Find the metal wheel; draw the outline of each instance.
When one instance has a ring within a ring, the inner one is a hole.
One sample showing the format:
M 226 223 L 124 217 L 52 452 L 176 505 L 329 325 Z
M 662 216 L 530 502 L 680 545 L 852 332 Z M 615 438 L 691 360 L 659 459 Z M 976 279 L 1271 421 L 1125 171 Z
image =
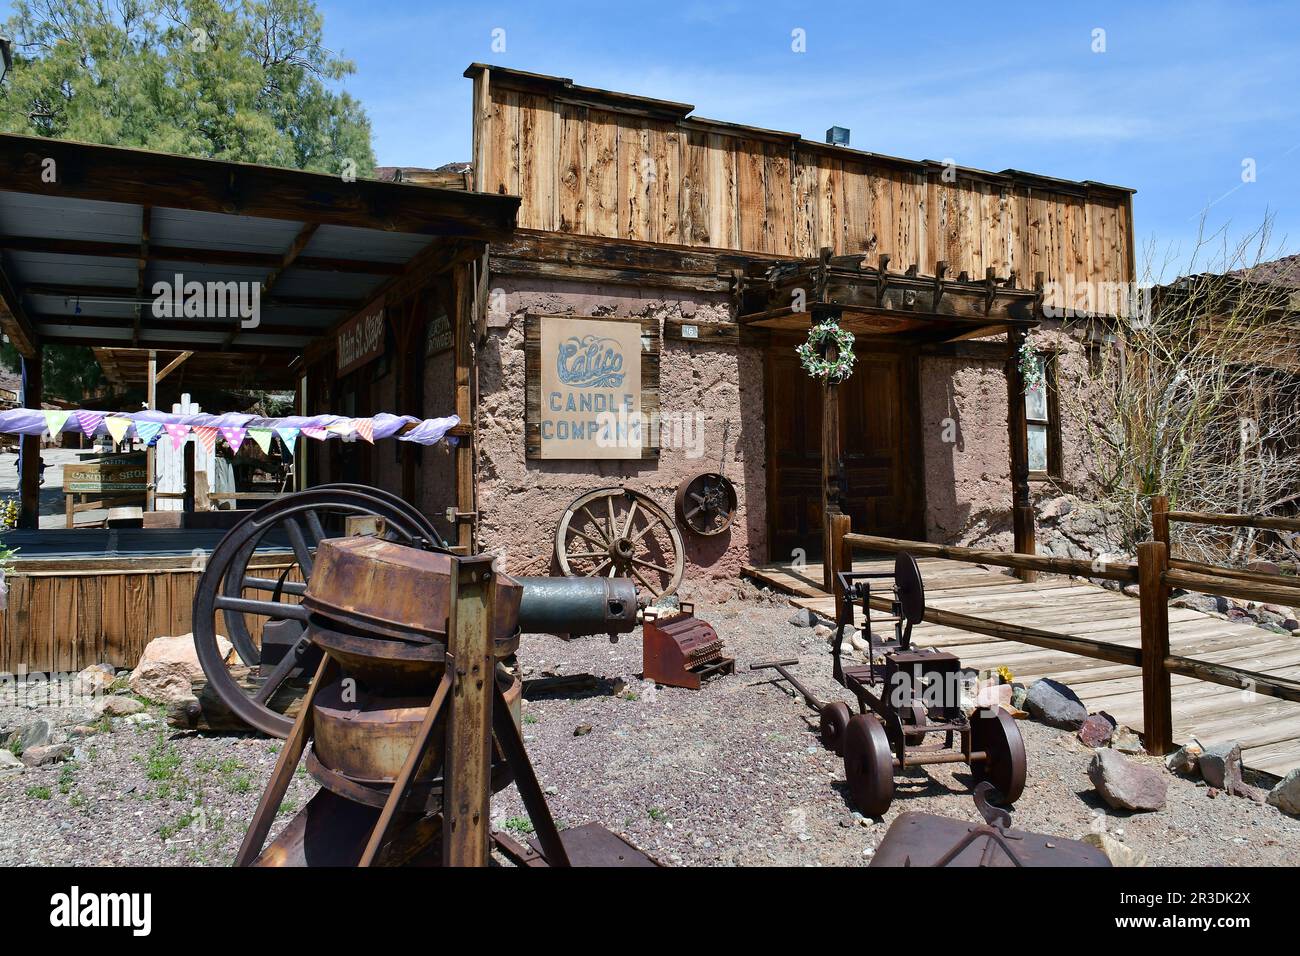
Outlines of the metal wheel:
M 341 517 L 361 515 L 383 519 L 386 537 L 417 547 L 442 550 L 441 539 L 431 524 L 408 504 L 384 492 L 357 486 L 323 486 L 273 501 L 247 516 L 224 536 L 212 554 L 196 586 L 193 613 L 193 631 L 197 655 L 212 689 L 237 716 L 253 727 L 272 736 L 286 737 L 294 721 L 277 710 L 295 684 L 310 677 L 314 653 L 304 633 L 306 613 L 296 601 L 305 591 L 317 545 Z M 216 613 L 221 612 L 226 634 L 250 674 L 245 685 L 230 673 L 217 644 Z M 283 552 L 287 546 L 293 553 L 290 564 L 276 577 L 261 577 L 249 566 L 258 550 Z M 248 618 L 264 618 L 262 643 L 253 640 Z M 303 581 L 287 580 L 296 567 Z
M 604 488 L 582 495 L 567 508 L 556 531 L 556 556 L 562 575 L 628 577 L 636 579 L 639 593 L 653 601 L 674 593 L 682 581 L 685 561 L 683 544 L 679 530 L 669 515 L 645 494 L 622 488 Z
M 846 780 L 852 799 L 859 812 L 866 816 L 880 817 L 888 810 L 894 795 L 893 757 L 883 726 L 873 714 L 858 714 L 850 720 L 844 734 L 844 753 Z
M 1021 796 L 1026 779 L 1027 767 L 1025 748 L 1019 728 L 1010 714 L 999 708 L 994 715 L 978 712 L 971 720 L 972 749 L 985 751 L 987 759 L 972 763 L 972 774 L 977 782 L 988 781 L 998 792 L 998 803 L 1011 805 Z
M 694 533 L 704 536 L 713 536 L 726 531 L 732 523 L 737 507 L 737 498 L 734 486 L 724 475 L 706 472 L 684 480 L 677 489 L 676 500 L 677 518 Z
M 825 747 L 838 755 L 843 756 L 844 734 L 852 716 L 851 712 L 848 706 L 842 702 L 834 702 L 826 704 L 821 710 L 819 719 L 821 739 Z

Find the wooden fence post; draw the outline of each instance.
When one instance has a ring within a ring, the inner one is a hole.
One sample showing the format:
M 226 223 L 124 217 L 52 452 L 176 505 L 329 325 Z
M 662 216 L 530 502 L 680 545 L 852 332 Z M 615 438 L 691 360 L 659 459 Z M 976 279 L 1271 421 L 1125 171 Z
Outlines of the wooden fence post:
M 837 571 L 852 571 L 852 550 L 844 540 L 844 536 L 851 531 L 851 516 L 836 511 L 828 515 L 829 545 L 825 562 L 825 575 L 826 583 L 835 598 L 837 622 L 842 610 L 842 596 L 838 587 Z
M 1163 577 L 1168 568 L 1168 549 L 1163 541 L 1151 540 L 1138 544 L 1138 560 L 1140 595 L 1142 683 L 1143 690 L 1144 746 L 1148 753 L 1162 756 L 1173 750 L 1170 675 L 1164 663 L 1169 653 L 1168 589 Z
M 1161 495 L 1151 497 L 1151 510 L 1152 540 L 1165 544 L 1167 559 L 1169 556 L 1170 541 L 1169 508 L 1169 501 L 1167 496 Z

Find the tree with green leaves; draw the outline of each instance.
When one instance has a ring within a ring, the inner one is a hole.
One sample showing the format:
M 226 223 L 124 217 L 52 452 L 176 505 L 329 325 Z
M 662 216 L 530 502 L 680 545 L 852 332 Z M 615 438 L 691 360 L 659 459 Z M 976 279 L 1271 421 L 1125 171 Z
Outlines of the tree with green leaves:
M 353 64 L 323 46 L 323 19 L 310 0 L 18 0 L 2 31 L 14 41 L 14 64 L 0 89 L 0 130 L 103 144 L 368 177 L 375 166 L 369 120 L 357 100 L 336 87 L 356 70 Z M 43 368 L 46 394 L 77 402 L 99 383 L 99 369 L 89 349 L 46 347 Z M 18 367 L 17 351 L 5 342 L 0 357 L 11 368 Z

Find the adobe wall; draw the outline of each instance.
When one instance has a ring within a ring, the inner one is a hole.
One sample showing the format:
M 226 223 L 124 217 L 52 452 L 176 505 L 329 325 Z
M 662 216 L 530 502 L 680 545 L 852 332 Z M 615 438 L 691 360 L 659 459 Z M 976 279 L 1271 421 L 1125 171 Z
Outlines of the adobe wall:
M 662 323 L 667 318 L 688 319 L 702 324 L 733 320 L 731 301 L 724 295 L 493 276 L 493 304 L 487 340 L 478 350 L 479 407 L 477 427 L 479 531 L 483 549 L 503 555 L 506 569 L 518 573 L 550 573 L 555 532 L 566 507 L 581 494 L 602 487 L 622 484 L 647 495 L 671 514 L 678 483 L 702 470 L 723 471 L 736 486 L 740 507 L 729 531 L 707 539 L 683 530 L 687 566 L 682 591 L 687 596 L 715 581 L 734 580 L 743 564 L 765 560 L 765 450 L 762 393 L 763 369 L 761 349 L 663 341 L 660 383 L 660 412 L 702 414 L 702 439 L 695 448 L 663 447 L 659 459 L 604 461 L 543 461 L 525 459 L 525 390 L 524 315 L 539 314 L 652 318 Z
M 1007 389 L 1003 363 L 930 356 L 921 358 L 921 422 L 925 468 L 927 536 L 933 542 L 979 545 L 1001 550 L 1012 550 Z M 1089 349 L 1059 321 L 1046 320 L 1031 336 L 1037 346 L 1057 349 L 1057 383 L 1060 399 L 1062 471 L 1059 481 L 1031 481 L 1031 497 L 1040 519 L 1039 551 L 1050 550 L 1052 502 L 1070 494 L 1086 498 L 1097 466 L 1091 454 L 1099 427 L 1093 390 L 1100 386 L 1091 379 Z

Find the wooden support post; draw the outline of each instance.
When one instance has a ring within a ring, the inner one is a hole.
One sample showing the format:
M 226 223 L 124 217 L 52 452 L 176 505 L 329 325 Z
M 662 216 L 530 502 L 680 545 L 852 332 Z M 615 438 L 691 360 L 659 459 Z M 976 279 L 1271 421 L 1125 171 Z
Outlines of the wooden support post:
M 1168 590 L 1163 577 L 1168 568 L 1167 546 L 1161 541 L 1147 541 L 1138 544 L 1141 628 L 1141 648 L 1144 728 L 1144 746 L 1148 753 L 1163 756 L 1173 749 L 1170 675 L 1165 665 L 1169 652 Z
M 1162 543 L 1166 546 L 1166 554 L 1171 558 L 1170 545 L 1169 504 L 1168 497 L 1163 495 L 1156 495 L 1151 498 L 1152 539 Z
M 18 526 L 22 528 L 35 529 L 39 528 L 39 510 L 41 449 L 42 435 L 25 435 L 20 437 L 21 457 L 20 484 L 20 506 Z M 22 407 L 39 410 L 43 400 L 42 361 L 42 346 L 36 345 L 34 358 L 23 357 L 21 366 L 22 376 Z
M 495 606 L 491 556 L 453 559 L 449 600 L 448 649 L 453 676 L 444 763 L 444 826 L 443 863 L 449 866 L 488 866 L 490 850 L 490 782 L 493 730 L 492 707 L 495 690 L 495 660 L 493 656 L 491 608 Z
M 486 302 L 478 303 L 466 287 L 471 280 L 467 267 L 462 266 L 453 271 L 455 322 L 455 355 L 454 366 L 456 413 L 462 424 L 471 428 L 471 434 L 457 436 L 457 443 L 454 451 L 456 468 L 457 522 L 453 535 L 456 544 L 467 553 L 475 549 L 474 534 L 477 519 L 474 459 L 475 455 L 473 428 L 475 422 L 474 409 L 474 357 L 472 335 L 475 309 L 487 309 Z
M 1008 426 L 1012 499 L 1011 505 L 1014 541 L 1013 550 L 1017 553 L 1036 554 L 1034 515 L 1030 499 L 1028 475 L 1028 455 L 1025 398 L 1025 384 L 1019 365 L 1020 350 L 1026 338 L 1024 330 L 1017 327 L 1008 333 L 1009 353 L 1005 367 L 1008 390 Z M 1022 581 L 1031 583 L 1037 580 L 1037 571 L 1021 569 L 1016 572 Z
M 830 587 L 835 599 L 837 622 L 841 619 L 843 596 L 838 587 L 836 572 L 852 570 L 852 548 L 845 543 L 844 536 L 851 531 L 851 516 L 837 512 L 831 514 L 829 522 L 830 544 L 826 559 L 826 566 L 829 570 Z
M 183 512 L 193 513 L 196 509 L 196 488 L 195 439 L 191 436 L 187 436 L 183 448 L 183 459 L 184 481 L 182 505 Z
M 149 445 L 146 449 L 146 484 L 145 511 L 154 511 L 156 506 L 155 490 L 156 476 L 155 444 Z M 157 368 L 157 356 L 156 351 L 150 350 L 147 365 L 147 406 L 149 410 L 156 410 Z
M 840 541 L 831 534 L 833 517 L 841 513 L 842 476 L 838 383 L 829 378 L 823 379 L 821 447 L 822 492 L 823 588 L 830 593 L 834 592 L 833 567 Z M 815 325 L 830 319 L 838 321 L 840 310 L 813 309 L 811 321 Z M 826 350 L 826 360 L 834 362 L 840 354 L 833 343 Z

